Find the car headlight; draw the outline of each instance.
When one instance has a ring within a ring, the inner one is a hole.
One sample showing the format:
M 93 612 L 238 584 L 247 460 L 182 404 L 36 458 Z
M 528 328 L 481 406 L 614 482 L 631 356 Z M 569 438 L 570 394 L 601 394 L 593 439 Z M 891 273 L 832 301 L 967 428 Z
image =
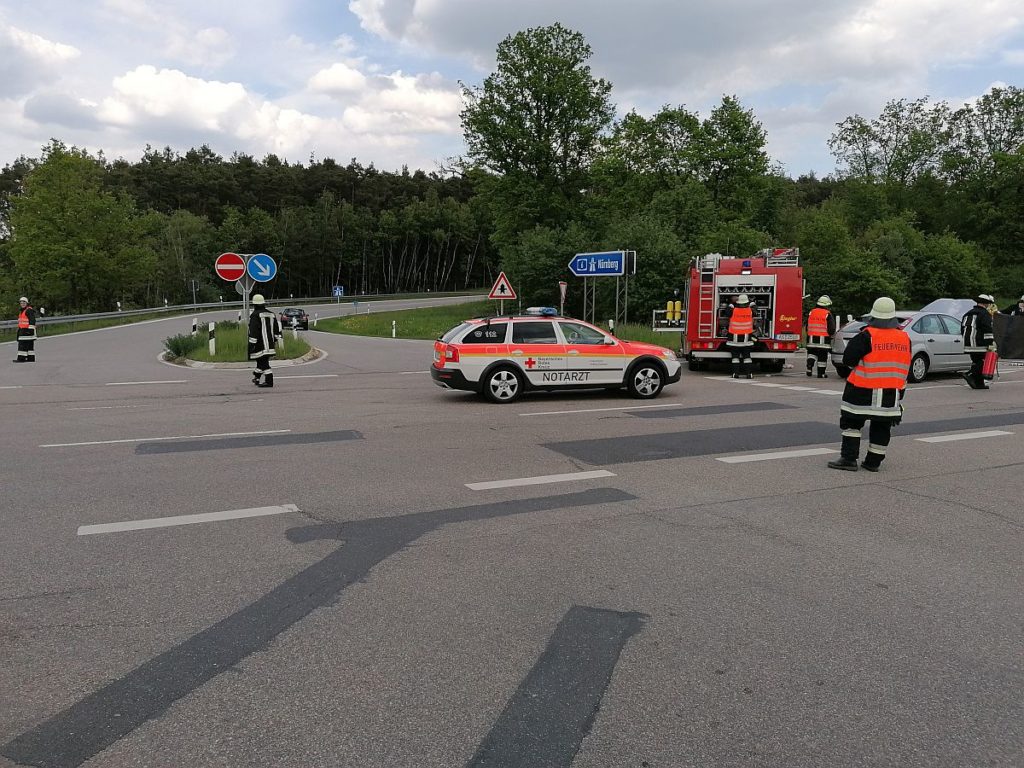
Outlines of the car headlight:
M 669 349 L 664 349 L 662 353 L 665 357 L 669 359 L 674 359 L 678 358 L 675 352 Z

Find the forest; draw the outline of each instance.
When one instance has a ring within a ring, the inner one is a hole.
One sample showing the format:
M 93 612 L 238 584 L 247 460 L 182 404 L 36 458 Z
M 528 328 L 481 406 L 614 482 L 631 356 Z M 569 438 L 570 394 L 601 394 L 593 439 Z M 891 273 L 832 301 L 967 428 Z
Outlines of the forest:
M 0 298 L 9 317 L 22 293 L 54 313 L 84 312 L 191 302 L 235 298 L 212 272 L 213 259 L 223 251 L 271 253 L 281 266 L 270 295 L 323 296 L 343 284 L 347 294 L 461 290 L 488 286 L 503 268 L 526 303 L 557 304 L 558 280 L 570 279 L 568 310 L 578 311 L 579 296 L 566 267 L 573 252 L 632 248 L 639 264 L 630 286 L 630 318 L 641 321 L 679 287 L 690 258 L 713 251 L 742 257 L 769 246 L 800 247 L 810 294 L 829 293 L 840 311 L 861 313 L 882 293 L 909 307 L 942 296 L 964 297 L 983 290 L 1014 298 L 1024 291 L 1024 91 L 1016 86 L 995 87 L 971 104 L 953 105 L 916 95 L 888 102 L 877 116 L 851 115 L 836 125 L 827 142 L 837 164 L 828 174 L 788 177 L 767 152 L 768 136 L 753 111 L 728 94 L 705 116 L 682 105 L 666 105 L 653 115 L 617 114 L 610 82 L 594 76 L 588 62 L 594 54 L 583 35 L 558 24 L 512 33 L 497 47 L 495 69 L 479 84 L 463 85 L 465 154 L 439 169 L 383 171 L 352 158 L 347 164 L 311 156 L 305 163 L 236 153 L 224 158 L 205 145 L 185 151 L 147 147 L 139 161 L 115 160 L 53 139 L 35 158 L 17 157 L 0 170 Z M 599 302 L 613 302 L 613 281 L 603 281 Z

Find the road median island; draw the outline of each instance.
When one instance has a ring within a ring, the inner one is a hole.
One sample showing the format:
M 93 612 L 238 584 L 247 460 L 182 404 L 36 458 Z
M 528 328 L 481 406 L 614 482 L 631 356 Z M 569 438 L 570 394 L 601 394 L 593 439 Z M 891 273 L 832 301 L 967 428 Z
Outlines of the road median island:
M 211 355 L 209 347 L 209 333 L 207 328 L 201 328 L 196 335 L 183 334 L 165 339 L 163 352 L 159 355 L 162 362 L 198 369 L 242 369 L 251 367 L 253 363 L 248 359 L 248 344 L 247 329 L 235 321 L 223 321 L 216 324 L 214 333 L 215 353 Z M 291 329 L 286 329 L 281 342 L 277 347 L 274 363 L 275 367 L 285 367 L 315 362 L 327 355 L 323 351 L 311 346 L 301 335 L 296 336 Z

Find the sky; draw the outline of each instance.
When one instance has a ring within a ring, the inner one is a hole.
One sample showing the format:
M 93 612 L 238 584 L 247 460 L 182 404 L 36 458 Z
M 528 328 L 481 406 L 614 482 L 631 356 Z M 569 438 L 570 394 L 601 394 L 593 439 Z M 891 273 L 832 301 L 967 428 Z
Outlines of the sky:
M 0 0 L 0 166 L 22 155 L 35 158 L 51 137 L 114 158 L 138 159 L 148 146 L 182 151 L 205 144 L 224 157 L 240 152 L 262 158 L 271 153 L 292 163 L 329 157 L 395 171 L 402 166 L 436 172 L 465 151 L 459 120 L 461 83 L 478 86 L 492 70 L 497 43 L 520 30 L 557 22 L 583 33 L 593 50 L 592 71 L 612 83 L 612 98 L 620 116 L 631 110 L 649 116 L 665 105 L 683 105 L 705 117 L 724 95 L 736 95 L 767 129 L 769 154 L 789 175 L 833 173 L 835 164 L 826 144 L 837 122 L 856 113 L 872 119 L 889 99 L 927 97 L 959 107 L 998 86 L 1024 86 L 1024 0 L 477 0 L 33 0 Z

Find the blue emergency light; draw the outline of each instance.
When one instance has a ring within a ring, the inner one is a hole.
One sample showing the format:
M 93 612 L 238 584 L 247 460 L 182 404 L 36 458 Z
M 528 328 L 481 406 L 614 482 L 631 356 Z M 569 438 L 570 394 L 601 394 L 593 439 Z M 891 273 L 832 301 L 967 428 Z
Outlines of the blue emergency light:
M 556 308 L 552 307 L 544 307 L 537 306 L 533 307 L 528 307 L 525 312 L 526 315 L 537 316 L 557 316 L 558 312 Z

